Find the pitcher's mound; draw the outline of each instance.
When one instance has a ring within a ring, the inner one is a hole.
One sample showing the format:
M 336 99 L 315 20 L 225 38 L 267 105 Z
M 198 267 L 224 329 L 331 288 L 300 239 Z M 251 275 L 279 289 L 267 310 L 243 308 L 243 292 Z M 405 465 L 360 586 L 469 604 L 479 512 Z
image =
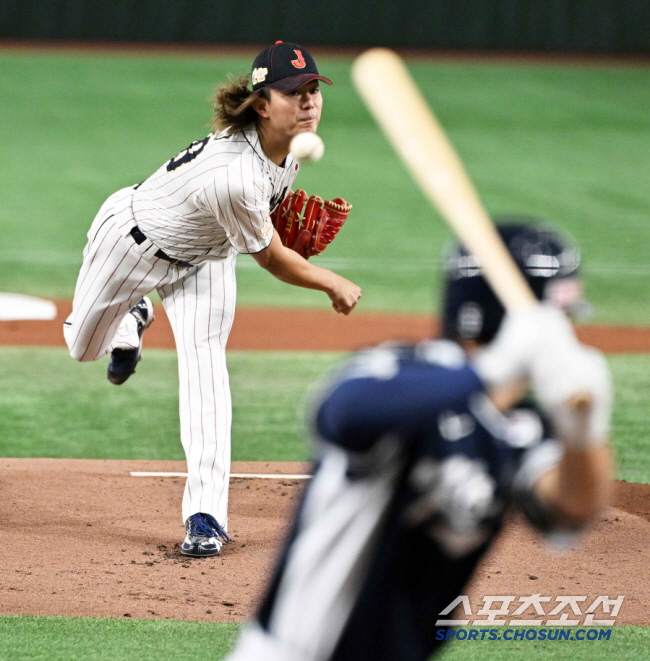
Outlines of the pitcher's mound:
M 178 552 L 185 532 L 179 511 L 185 479 L 160 477 L 132 478 L 129 471 L 185 471 L 185 462 L 34 459 L 0 459 L 0 482 L 3 494 L 0 516 L 0 537 L 3 541 L 3 561 L 0 570 L 0 614 L 25 614 L 154 618 L 239 621 L 251 615 L 266 583 L 305 482 L 293 479 L 233 479 L 231 483 L 229 532 L 233 540 L 218 558 L 188 559 Z M 550 596 L 587 595 L 587 606 L 600 595 L 626 595 L 616 624 L 650 625 L 646 604 L 650 603 L 650 485 L 618 483 L 615 506 L 606 512 L 586 544 L 572 553 L 554 554 L 520 522 L 513 520 L 479 569 L 470 591 L 474 616 L 485 595 Z M 232 473 L 304 473 L 309 468 L 303 463 L 233 463 Z

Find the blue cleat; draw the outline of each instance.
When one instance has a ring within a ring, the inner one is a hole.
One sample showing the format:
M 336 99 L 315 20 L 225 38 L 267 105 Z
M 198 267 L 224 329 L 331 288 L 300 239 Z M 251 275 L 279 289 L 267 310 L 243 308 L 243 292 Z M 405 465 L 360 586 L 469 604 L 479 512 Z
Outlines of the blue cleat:
M 180 548 L 181 554 L 189 556 L 200 557 L 205 557 L 216 556 L 220 554 L 223 543 L 231 541 L 229 537 L 213 516 L 203 513 L 198 513 L 190 516 L 186 522 L 186 537 Z

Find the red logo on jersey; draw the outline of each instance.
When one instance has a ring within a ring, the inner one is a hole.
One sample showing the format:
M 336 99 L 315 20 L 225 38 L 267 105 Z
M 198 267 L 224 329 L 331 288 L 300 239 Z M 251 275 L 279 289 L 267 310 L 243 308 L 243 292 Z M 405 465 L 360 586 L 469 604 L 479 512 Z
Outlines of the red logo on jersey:
M 291 64 L 296 68 L 303 69 L 306 65 L 306 63 L 304 59 L 303 55 L 301 51 L 297 49 L 294 50 L 297 56 L 297 59 L 291 61 Z

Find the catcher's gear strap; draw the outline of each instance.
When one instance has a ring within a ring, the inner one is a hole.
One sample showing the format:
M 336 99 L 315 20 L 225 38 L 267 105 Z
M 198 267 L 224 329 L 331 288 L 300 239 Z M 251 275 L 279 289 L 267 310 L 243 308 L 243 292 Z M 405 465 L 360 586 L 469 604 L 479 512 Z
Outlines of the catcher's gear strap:
M 295 251 L 306 259 L 314 255 L 321 254 L 337 235 L 347 218 L 352 206 L 341 198 L 326 200 L 314 195 L 308 198 L 304 190 L 297 190 L 289 193 L 271 215 L 272 222 L 283 245 Z

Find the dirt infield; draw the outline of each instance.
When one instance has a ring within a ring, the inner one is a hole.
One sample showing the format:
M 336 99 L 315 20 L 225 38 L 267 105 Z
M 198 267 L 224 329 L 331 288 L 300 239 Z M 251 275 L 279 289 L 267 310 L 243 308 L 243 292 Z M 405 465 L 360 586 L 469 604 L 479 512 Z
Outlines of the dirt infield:
M 347 317 L 325 310 L 308 310 L 273 308 L 243 308 L 237 308 L 233 327 L 228 343 L 228 350 L 316 350 L 347 351 L 389 340 L 414 341 L 435 336 L 438 330 L 437 322 L 427 315 L 416 315 L 355 312 Z M 62 323 L 71 311 L 71 302 L 57 301 L 57 319 L 50 321 L 16 321 L 0 322 L 0 345 L 65 346 L 62 331 Z M 582 341 L 609 353 L 626 352 L 650 352 L 650 328 L 594 325 L 577 326 L 577 333 Z M 147 332 L 144 346 L 171 349 L 175 347 L 171 327 L 161 306 L 157 306 L 155 311 L 156 321 Z
M 30 614 L 239 621 L 252 613 L 293 512 L 303 483 L 295 480 L 233 479 L 231 489 L 231 513 L 229 528 L 234 540 L 218 559 L 185 559 L 178 550 L 184 531 L 179 512 L 184 482 L 183 478 L 133 478 L 129 470 L 185 471 L 184 462 L 0 459 L 0 488 L 4 502 L 0 523 L 5 558 L 0 569 L 0 614 Z M 469 592 L 475 614 L 484 595 L 548 596 L 585 595 L 589 605 L 600 595 L 626 595 L 616 624 L 650 625 L 645 606 L 650 601 L 650 485 L 618 483 L 615 504 L 601 519 L 587 545 L 569 554 L 555 554 L 516 519 L 479 568 Z M 389 339 L 414 340 L 431 336 L 435 331 L 429 316 L 354 314 L 346 318 L 329 312 L 238 308 L 229 349 L 282 349 L 349 350 Z M 70 310 L 69 303 L 58 303 L 59 317 L 53 322 L 0 322 L 0 344 L 64 346 L 60 325 Z M 606 351 L 650 351 L 650 329 L 587 327 L 579 328 L 581 339 Z M 156 322 L 147 333 L 146 346 L 173 348 L 173 338 L 163 310 L 158 309 Z M 304 464 L 234 463 L 232 472 L 296 473 L 308 470 Z
M 27 614 L 240 621 L 253 611 L 304 483 L 293 480 L 234 479 L 232 483 L 230 529 L 234 542 L 225 546 L 221 558 L 187 560 L 177 550 L 185 532 L 178 512 L 185 480 L 178 478 L 131 477 L 129 471 L 184 471 L 184 462 L 29 459 L 2 459 L 0 465 L 4 510 L 0 523 L 4 557 L 0 572 L 0 614 Z M 589 605 L 600 595 L 626 595 L 616 624 L 650 624 L 646 606 L 650 599 L 650 555 L 646 546 L 650 530 L 650 486 L 619 483 L 615 505 L 599 521 L 587 547 L 560 556 L 547 551 L 541 541 L 515 520 L 478 571 L 469 593 L 475 615 L 484 595 L 550 595 L 586 595 Z M 305 464 L 234 463 L 233 472 L 303 473 Z

